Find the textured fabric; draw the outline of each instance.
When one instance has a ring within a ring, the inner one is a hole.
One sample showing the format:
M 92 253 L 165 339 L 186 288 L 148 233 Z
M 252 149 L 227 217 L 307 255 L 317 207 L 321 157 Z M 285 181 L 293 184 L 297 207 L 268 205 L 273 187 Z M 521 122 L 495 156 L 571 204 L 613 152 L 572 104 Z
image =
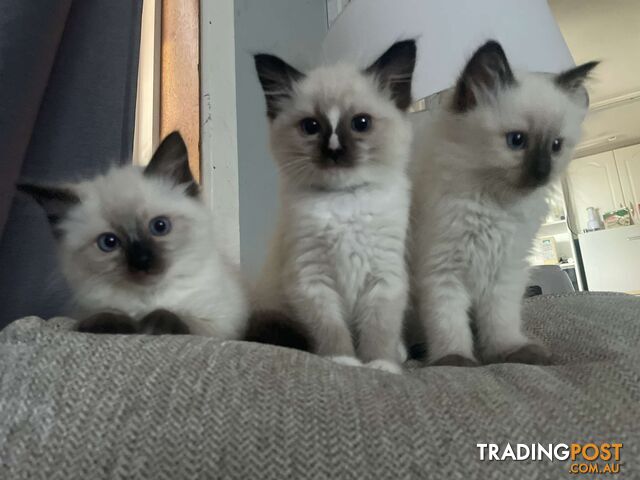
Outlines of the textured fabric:
M 67 0 L 35 1 L 20 0 L 23 5 L 15 11 L 32 10 L 37 21 L 22 20 L 27 24 L 16 27 L 26 31 L 43 29 L 41 25 L 64 13 L 62 38 L 59 43 L 52 37 L 50 47 L 55 49 L 55 62 L 44 83 L 46 87 L 44 94 L 37 95 L 39 109 L 33 130 L 24 138 L 28 143 L 19 180 L 45 183 L 74 180 L 101 172 L 111 163 L 128 161 L 132 154 L 140 26 L 142 0 L 86 0 L 71 2 Z M 43 211 L 27 195 L 17 194 L 14 199 L 0 243 L 0 328 L 15 318 L 30 314 L 47 317 L 64 314 L 68 293 L 58 269 L 53 238 Z M 27 43 L 19 43 L 26 34 L 17 36 L 14 55 L 33 64 L 33 75 L 39 74 L 39 61 L 45 61 L 47 56 L 32 51 Z M 4 97 L 13 93 L 0 91 L 0 111 L 15 104 Z M 17 82 L 13 87 L 19 90 L 23 84 L 14 76 L 7 80 Z M 0 129 L 0 141 L 13 131 Z M 7 191 L 13 194 L 13 184 L 16 179 L 13 174 Z M 22 93 L 16 97 L 21 102 L 27 102 Z M 9 116 L 9 123 L 20 120 Z
M 256 344 L 217 341 L 196 337 L 98 336 L 68 332 L 74 321 L 62 319 L 46 322 L 32 317 L 16 322 L 0 333 L 0 479 L 183 479 L 228 478 L 407 479 L 412 478 L 483 479 L 571 479 L 566 462 L 480 462 L 476 443 L 528 443 L 623 442 L 621 478 L 639 478 L 640 418 L 640 298 L 611 294 L 569 294 L 562 296 L 540 296 L 526 300 L 524 309 L 529 331 L 543 339 L 557 357 L 555 366 L 495 365 L 473 368 L 437 367 L 415 369 L 402 376 L 367 369 L 341 366 L 309 354 Z

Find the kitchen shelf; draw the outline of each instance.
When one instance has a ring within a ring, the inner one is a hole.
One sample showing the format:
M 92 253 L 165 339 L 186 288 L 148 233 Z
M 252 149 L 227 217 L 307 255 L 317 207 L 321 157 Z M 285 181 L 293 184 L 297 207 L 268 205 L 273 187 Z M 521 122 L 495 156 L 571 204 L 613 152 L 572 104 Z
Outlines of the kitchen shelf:
M 539 235 L 555 235 L 566 234 L 570 233 L 567 222 L 566 220 L 559 220 L 542 224 L 539 231 Z

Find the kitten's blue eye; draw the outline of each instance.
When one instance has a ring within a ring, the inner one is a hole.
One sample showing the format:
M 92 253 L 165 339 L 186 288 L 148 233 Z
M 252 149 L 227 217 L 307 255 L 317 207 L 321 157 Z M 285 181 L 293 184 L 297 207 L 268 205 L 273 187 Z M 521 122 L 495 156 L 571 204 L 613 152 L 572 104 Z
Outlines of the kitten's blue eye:
M 371 116 L 367 114 L 358 114 L 352 118 L 351 126 L 354 131 L 360 132 L 364 132 L 370 129 L 372 122 Z
M 527 138 L 525 133 L 520 131 L 515 131 L 506 133 L 506 142 L 509 148 L 516 150 L 520 150 L 525 148 L 526 144 Z
M 163 236 L 169 233 L 171 229 L 171 223 L 168 218 L 163 216 L 159 216 L 151 220 L 149 224 L 149 229 L 152 234 L 156 236 Z
M 317 134 L 320 130 L 320 124 L 315 118 L 309 117 L 303 119 L 300 123 L 300 127 L 303 132 L 307 135 L 313 135 Z
M 562 145 L 563 141 L 561 138 L 557 138 L 553 140 L 552 145 L 552 151 L 555 153 L 559 152 L 562 148 Z
M 120 242 L 117 236 L 110 232 L 99 235 L 96 242 L 101 251 L 108 252 L 113 251 L 118 248 Z

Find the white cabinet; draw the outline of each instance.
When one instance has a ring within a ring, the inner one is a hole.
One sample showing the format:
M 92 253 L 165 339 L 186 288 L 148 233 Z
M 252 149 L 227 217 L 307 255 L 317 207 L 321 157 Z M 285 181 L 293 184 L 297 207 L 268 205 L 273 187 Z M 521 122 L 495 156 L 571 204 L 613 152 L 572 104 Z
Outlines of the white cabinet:
M 587 207 L 596 207 L 600 216 L 607 211 L 615 209 L 625 204 L 623 191 L 614 153 L 610 151 L 576 159 L 569 164 L 566 179 L 569 195 L 570 210 L 573 214 L 573 220 L 572 225 L 581 233 L 587 226 Z
M 640 145 L 635 145 L 628 147 L 614 150 L 614 154 L 617 168 L 620 178 L 624 198 L 626 202 L 625 206 L 632 206 L 637 212 L 640 207 Z
M 569 207 L 571 224 L 578 235 L 582 256 L 582 261 L 589 290 L 602 290 L 640 293 L 640 225 L 636 225 L 582 234 L 587 225 L 587 207 L 596 207 L 600 216 L 607 211 L 618 209 L 623 206 L 633 208 L 637 213 L 640 208 L 640 145 L 631 146 L 576 159 L 571 162 L 567 171 L 565 196 Z
M 640 294 L 640 225 L 630 226 L 598 231 L 579 235 L 579 239 L 588 287 L 589 291 L 614 291 Z

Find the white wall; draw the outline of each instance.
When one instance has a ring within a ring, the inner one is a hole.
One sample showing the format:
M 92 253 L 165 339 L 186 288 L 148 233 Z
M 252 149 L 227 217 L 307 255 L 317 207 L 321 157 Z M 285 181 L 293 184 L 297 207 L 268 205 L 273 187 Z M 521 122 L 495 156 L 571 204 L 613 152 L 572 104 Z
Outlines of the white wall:
M 243 270 L 252 278 L 261 268 L 277 217 L 278 181 L 277 170 L 268 150 L 268 125 L 265 113 L 265 102 L 255 71 L 252 55 L 256 53 L 271 53 L 279 56 L 299 69 L 304 70 L 317 64 L 321 43 L 327 31 L 326 2 L 319 0 L 235 0 L 235 22 L 237 121 L 240 225 L 240 248 Z

